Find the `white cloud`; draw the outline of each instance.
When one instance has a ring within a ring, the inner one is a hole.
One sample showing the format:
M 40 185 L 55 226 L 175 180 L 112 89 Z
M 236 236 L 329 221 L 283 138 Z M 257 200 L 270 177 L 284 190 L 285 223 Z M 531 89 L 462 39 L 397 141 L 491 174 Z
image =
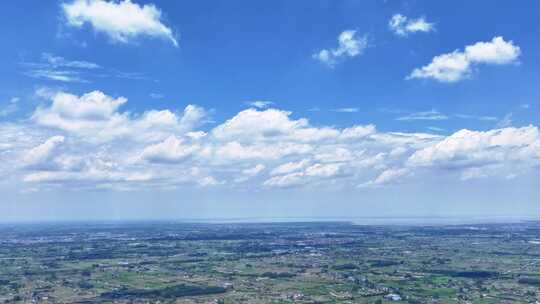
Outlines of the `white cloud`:
M 316 160 L 327 163 L 330 162 L 346 162 L 355 159 L 355 154 L 348 149 L 340 146 L 338 147 L 329 147 L 328 150 L 321 148 L 319 152 L 314 157 Z
M 512 125 L 512 121 L 513 113 L 508 113 L 499 121 L 498 121 L 496 126 L 499 128 L 503 128 L 508 127 Z
M 350 107 L 348 108 L 341 108 L 333 109 L 332 111 L 336 112 L 347 113 L 355 113 L 359 111 L 359 109 L 358 108 L 354 108 Z
M 472 167 L 474 168 L 469 168 L 463 171 L 460 178 L 463 181 L 465 181 L 473 179 L 478 179 L 487 177 L 487 173 L 486 175 L 481 168 Z
M 257 164 L 257 165 L 251 168 L 246 169 L 242 170 L 242 173 L 249 176 L 253 176 L 257 175 L 263 171 L 266 167 L 265 165 L 261 164 Z
M 337 163 L 325 164 L 318 163 L 308 166 L 309 161 L 303 160 L 297 163 L 288 163 L 280 166 L 271 172 L 273 176 L 263 182 L 263 186 L 270 187 L 284 188 L 295 187 L 312 183 L 316 183 L 322 180 L 336 178 L 340 178 L 343 176 L 342 165 Z
M 493 116 L 472 115 L 466 114 L 456 114 L 455 117 L 463 119 L 472 119 L 484 121 L 496 121 L 497 119 L 497 117 Z
M 55 55 L 51 53 L 42 53 L 40 60 L 35 62 L 29 61 L 23 61 L 18 64 L 25 69 L 22 74 L 29 77 L 68 83 L 91 83 L 93 79 L 106 77 L 111 78 L 122 78 L 136 80 L 145 80 L 149 79 L 140 73 L 125 72 L 117 70 L 113 68 L 105 68 L 96 63 L 82 60 L 70 60 L 60 56 Z
M 271 175 L 281 175 L 286 174 L 300 170 L 305 168 L 311 162 L 307 159 L 302 159 L 302 160 L 295 162 L 290 162 L 282 164 L 275 168 L 271 171 Z
M 385 184 L 396 181 L 396 180 L 405 176 L 409 174 L 409 169 L 405 168 L 401 168 L 397 169 L 389 169 L 384 171 L 374 180 L 374 184 L 380 185 L 381 184 Z
M 89 81 L 81 77 L 79 72 L 68 70 L 41 69 L 33 69 L 25 72 L 24 71 L 24 75 L 34 78 L 42 78 L 57 81 L 69 83 L 88 83 Z
M 65 68 L 92 69 L 99 69 L 102 67 L 97 64 L 92 62 L 85 61 L 81 61 L 73 60 L 75 61 L 68 60 L 63 57 L 59 56 L 49 53 L 42 53 L 42 59 L 49 64 L 47 65 L 54 68 L 62 67 Z
M 456 82 L 468 77 L 471 75 L 473 66 L 484 64 L 500 65 L 513 63 L 517 60 L 521 53 L 520 47 L 515 45 L 512 41 L 505 41 L 503 37 L 494 37 L 490 42 L 479 42 L 465 47 L 465 51 L 456 50 L 451 53 L 444 54 L 434 57 L 431 63 L 423 67 L 415 69 L 408 77 L 408 79 L 421 78 L 432 78 L 441 82 Z
M 239 160 L 264 159 L 268 160 L 271 159 L 279 159 L 279 158 L 291 155 L 299 155 L 307 153 L 313 148 L 308 145 L 284 142 L 277 142 L 272 145 L 260 144 L 244 145 L 236 141 L 232 141 L 220 146 L 215 149 L 215 156 L 219 159 L 224 159 L 228 161 Z
M 74 0 L 73 2 L 61 4 L 68 25 L 76 27 L 81 27 L 86 23 L 90 24 L 96 31 L 106 33 L 113 41 L 124 42 L 128 42 L 140 36 L 144 36 L 157 37 L 169 40 L 174 46 L 178 46 L 177 41 L 171 29 L 162 23 L 162 12 L 153 4 L 139 5 L 128 0 L 120 1 L 88 0 Z
M 355 126 L 348 128 L 343 129 L 340 135 L 341 139 L 358 139 L 363 138 L 376 133 L 376 128 L 374 125 L 370 124 L 369 125 L 361 126 Z
M 172 135 L 166 139 L 162 142 L 157 144 L 151 145 L 145 148 L 142 153 L 141 158 L 147 160 L 151 162 L 160 163 L 173 163 L 181 161 L 185 159 L 189 156 L 196 152 L 200 148 L 196 145 L 185 144 L 183 140 L 179 139 Z
M 400 36 L 406 36 L 411 33 L 422 32 L 430 32 L 435 30 L 434 24 L 426 21 L 424 17 L 416 19 L 410 19 L 404 15 L 398 14 L 394 14 L 391 18 L 388 24 L 391 31 Z
M 260 109 L 264 109 L 269 107 L 274 104 L 273 102 L 269 101 L 265 101 L 257 100 L 259 101 L 255 101 L 247 102 L 245 103 L 256 108 Z
M 220 139 L 229 139 L 244 140 L 247 136 L 250 141 L 257 140 L 261 140 L 265 138 L 287 135 L 296 130 L 303 129 L 308 126 L 308 121 L 305 119 L 293 120 L 289 119 L 290 112 L 283 111 L 275 109 L 268 109 L 263 111 L 259 111 L 254 109 L 248 109 L 240 112 L 235 116 L 216 128 L 212 132 L 213 136 Z
M 313 58 L 329 66 L 329 67 L 333 67 L 339 62 L 346 58 L 350 58 L 355 57 L 361 55 L 368 46 L 367 36 L 356 37 L 356 30 L 346 30 L 341 33 L 338 38 L 338 47 L 334 49 L 323 49 L 316 53 L 312 55 Z
M 45 142 L 33 148 L 26 152 L 22 159 L 22 163 L 24 167 L 45 167 L 50 166 L 49 162 L 56 156 L 60 145 L 64 143 L 65 138 L 62 136 L 53 136 L 45 141 Z
M 305 173 L 306 176 L 327 177 L 332 177 L 338 175 L 340 171 L 341 165 L 339 164 L 320 164 L 318 163 L 306 168 Z
M 200 124 L 206 113 L 202 108 L 192 105 L 187 105 L 181 116 L 168 110 L 150 110 L 139 116 L 132 115 L 128 112 L 120 112 L 120 107 L 128 101 L 124 96 L 115 98 L 98 91 L 94 91 L 79 96 L 63 92 L 49 92 L 43 96 L 51 102 L 40 106 L 32 114 L 32 120 L 39 125 L 66 131 L 82 136 L 89 140 L 105 141 L 120 137 L 124 137 L 144 141 L 158 141 L 167 138 L 171 133 L 189 131 Z
M 535 170 L 540 163 L 540 131 L 534 126 L 505 128 L 483 131 L 462 130 L 448 136 L 425 133 L 381 132 L 373 125 L 359 125 L 342 128 L 323 126 L 313 126 L 306 118 L 292 118 L 291 112 L 275 109 L 248 109 L 204 131 L 198 128 L 206 118 L 205 109 L 192 105 L 186 106 L 183 112 L 167 109 L 151 109 L 141 113 L 129 112 L 129 102 L 123 97 L 112 97 L 97 91 L 79 96 L 62 92 L 40 91 L 39 95 L 48 99 L 36 109 L 32 119 L 10 123 L 0 122 L 0 176 L 13 182 L 27 182 L 32 189 L 51 187 L 74 189 L 111 189 L 124 191 L 145 188 L 173 189 L 178 187 L 209 186 L 254 189 L 305 187 L 315 189 L 352 189 L 359 185 L 366 187 L 391 186 L 405 178 L 411 183 L 419 183 L 426 179 L 433 181 L 450 176 L 457 181 L 481 177 L 486 180 L 497 178 L 504 182 L 512 174 L 524 175 Z M 54 114 L 55 119 L 44 119 Z
M 497 163 L 504 163 L 510 161 L 530 161 L 536 158 L 540 157 L 540 133 L 537 127 L 533 126 L 518 128 L 511 127 L 486 131 L 479 131 L 461 130 L 447 137 L 443 140 L 434 144 L 419 150 L 412 154 L 408 160 L 409 164 L 415 166 L 432 166 L 450 169 L 457 169 L 475 167 L 480 167 Z
M 360 188 L 365 187 L 377 187 L 390 184 L 395 183 L 399 181 L 403 178 L 411 174 L 410 169 L 406 168 L 391 168 L 383 171 L 373 180 L 363 183 L 359 185 Z
M 0 117 L 3 117 L 8 116 L 18 111 L 19 107 L 18 104 L 20 100 L 20 98 L 18 97 L 13 97 L 6 103 L 8 104 L 0 108 Z
M 305 179 L 303 179 L 304 173 L 302 172 L 297 172 L 289 174 L 285 175 L 277 176 L 272 177 L 264 182 L 263 185 L 269 187 L 285 188 L 297 186 L 305 184 Z
M 521 51 L 518 46 L 514 45 L 512 41 L 505 41 L 501 36 L 495 37 L 489 42 L 478 42 L 473 45 L 466 46 L 465 53 L 469 61 L 476 63 L 497 64 L 506 64 L 514 62 L 520 55 Z
M 447 115 L 443 114 L 438 111 L 434 109 L 433 110 L 413 113 L 403 116 L 396 118 L 396 120 L 401 121 L 405 121 L 424 120 L 446 120 L 450 118 Z

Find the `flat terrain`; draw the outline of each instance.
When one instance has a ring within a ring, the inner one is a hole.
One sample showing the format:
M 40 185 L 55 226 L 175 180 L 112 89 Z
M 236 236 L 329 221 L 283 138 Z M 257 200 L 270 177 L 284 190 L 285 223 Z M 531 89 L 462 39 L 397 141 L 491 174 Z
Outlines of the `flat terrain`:
M 291 303 L 388 303 L 396 301 L 406 303 L 534 303 L 540 294 L 540 223 L 492 224 L 438 226 L 365 226 L 336 222 L 232 224 L 201 224 L 155 222 L 149 223 L 24 224 L 0 226 L 0 302 L 11 303 Z

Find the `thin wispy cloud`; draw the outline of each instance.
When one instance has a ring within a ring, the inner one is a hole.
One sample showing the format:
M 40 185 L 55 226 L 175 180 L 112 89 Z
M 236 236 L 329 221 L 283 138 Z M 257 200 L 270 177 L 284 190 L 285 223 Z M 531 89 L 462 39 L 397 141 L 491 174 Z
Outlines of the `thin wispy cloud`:
M 246 102 L 247 105 L 260 109 L 264 109 L 269 107 L 275 104 L 273 103 L 275 102 L 267 101 L 258 100 L 256 101 L 250 101 Z
M 73 82 L 86 83 L 90 81 L 84 77 L 97 70 L 102 70 L 101 66 L 93 62 L 76 60 L 69 60 L 63 57 L 48 53 L 42 53 L 40 60 L 36 62 L 32 62 L 24 61 L 20 63 L 25 70 L 23 74 L 30 77 L 46 79 L 68 83 Z
M 22 74 L 30 77 L 68 83 L 90 83 L 99 78 L 117 78 L 135 80 L 150 80 L 147 76 L 142 73 L 134 72 L 126 72 L 111 68 L 106 68 L 96 63 L 82 60 L 72 60 L 49 53 L 42 53 L 40 59 L 36 61 L 23 61 L 19 63 L 23 69 Z
M 427 129 L 431 131 L 440 132 L 444 132 L 445 130 L 445 129 L 438 127 L 432 126 L 428 126 Z
M 446 120 L 450 118 L 447 115 L 443 114 L 438 111 L 434 109 L 429 111 L 417 112 L 402 116 L 396 118 L 396 120 L 401 121 L 405 121 L 424 120 Z
M 68 60 L 63 57 L 54 55 L 50 53 L 43 53 L 42 56 L 43 61 L 47 63 L 51 67 L 58 68 L 62 68 L 62 67 L 66 68 L 89 69 L 98 69 L 102 67 L 95 63 L 87 61 Z
M 478 115 L 460 114 L 455 114 L 454 116 L 458 118 L 465 119 L 470 119 L 484 121 L 494 121 L 498 120 L 498 118 L 494 116 L 486 116 Z
M 150 93 L 149 96 L 150 98 L 155 99 L 160 99 L 164 98 L 164 95 L 159 93 Z
M 5 117 L 10 115 L 18 111 L 19 107 L 18 104 L 19 104 L 20 98 L 18 97 L 13 97 L 7 102 L 8 103 L 2 106 L 0 103 L 0 117 Z
M 333 112 L 350 113 L 355 113 L 359 111 L 359 109 L 357 108 L 352 107 L 349 107 L 345 108 L 340 108 L 332 109 Z
M 512 118 L 513 120 L 513 113 L 511 112 L 509 113 L 507 113 L 502 119 L 497 122 L 496 127 L 500 128 L 504 128 L 509 127 L 513 124 Z

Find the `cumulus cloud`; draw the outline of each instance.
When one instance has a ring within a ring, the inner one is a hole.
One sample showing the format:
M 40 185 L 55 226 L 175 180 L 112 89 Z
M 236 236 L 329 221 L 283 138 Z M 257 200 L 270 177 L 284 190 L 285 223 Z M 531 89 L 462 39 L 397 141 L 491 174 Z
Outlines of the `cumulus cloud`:
M 192 154 L 200 148 L 195 145 L 191 145 L 185 144 L 183 140 L 179 139 L 174 136 L 170 136 L 161 143 L 154 144 L 147 147 L 143 150 L 141 157 L 146 160 L 152 162 L 161 163 L 159 162 L 168 163 L 172 163 L 184 160 L 186 158 Z
M 172 30 L 162 22 L 162 12 L 153 4 L 140 5 L 129 0 L 117 1 L 93 0 L 75 0 L 71 2 L 62 4 L 62 8 L 68 25 L 75 27 L 81 27 L 88 22 L 97 32 L 102 32 L 106 34 L 114 41 L 126 43 L 140 36 L 145 36 L 162 38 L 170 41 L 174 46 L 178 46 L 178 42 L 174 36 Z
M 30 118 L 39 125 L 65 131 L 82 136 L 89 140 L 105 141 L 113 138 L 124 137 L 144 141 L 155 141 L 164 139 L 174 132 L 190 130 L 199 124 L 206 114 L 202 108 L 192 105 L 186 106 L 182 115 L 166 110 L 150 110 L 139 116 L 132 115 L 128 112 L 121 112 L 119 108 L 128 101 L 124 96 L 115 98 L 98 91 L 93 91 L 79 96 L 61 91 L 59 92 L 48 92 L 44 97 L 50 102 L 38 107 Z
M 303 169 L 304 168 L 310 163 L 310 161 L 306 159 L 305 159 L 295 162 L 289 162 L 282 164 L 278 166 L 272 170 L 271 175 L 281 175 L 286 174 Z
M 422 32 L 430 32 L 435 30 L 434 24 L 426 21 L 424 17 L 419 18 L 415 19 L 411 19 L 401 14 L 394 14 L 391 18 L 388 24 L 389 28 L 393 32 L 397 35 L 405 37 L 409 34 L 413 33 Z
M 206 117 L 206 110 L 191 104 L 179 112 L 172 109 L 154 109 L 139 113 L 130 112 L 127 98 L 113 97 L 98 91 L 77 95 L 64 92 L 39 92 L 47 100 L 34 111 L 32 119 L 20 122 L 0 123 L 0 176 L 8 176 L 33 188 L 50 187 L 67 187 L 71 189 L 112 189 L 125 191 L 133 189 L 150 188 L 172 189 L 180 186 L 245 188 L 267 190 L 274 188 L 306 187 L 343 189 L 348 188 L 362 191 L 362 187 L 390 187 L 406 179 L 410 183 L 419 182 L 423 174 L 432 174 L 429 178 L 434 180 L 445 174 L 453 175 L 456 181 L 478 178 L 499 178 L 506 181 L 508 176 L 525 173 L 540 164 L 540 132 L 536 126 L 502 128 L 484 131 L 461 130 L 448 136 L 425 133 L 381 132 L 373 125 L 354 125 L 343 128 L 328 126 L 314 126 L 305 118 L 295 118 L 291 112 L 277 109 L 247 109 L 211 127 L 202 124 Z
M 352 58 L 361 55 L 368 46 L 368 41 L 367 36 L 357 37 L 355 30 L 344 30 L 338 37 L 338 47 L 333 49 L 323 49 L 312 55 L 313 58 L 323 63 L 330 67 L 334 67 L 338 63 L 343 60 L 347 58 Z
M 407 78 L 409 79 L 420 78 L 431 78 L 441 82 L 457 82 L 470 76 L 472 72 L 473 67 L 484 64 L 495 65 L 501 65 L 515 63 L 521 54 L 521 49 L 511 41 L 505 41 L 504 38 L 499 36 L 487 42 L 478 42 L 472 45 L 466 46 L 464 51 L 456 50 L 451 53 L 444 54 L 434 57 L 431 63 L 423 67 L 415 69 Z
M 215 156 L 219 159 L 224 159 L 228 161 L 258 159 L 278 159 L 287 156 L 304 154 L 310 151 L 312 147 L 308 145 L 288 142 L 277 142 L 272 145 L 264 144 L 260 143 L 256 144 L 242 144 L 236 141 L 232 141 L 222 145 L 220 145 L 215 148 Z
M 303 184 L 307 183 L 305 179 L 303 179 L 304 173 L 302 172 L 295 172 L 297 173 L 293 173 L 280 176 L 275 176 L 270 178 L 263 183 L 264 186 L 278 188 L 286 188 L 303 185 Z
M 291 112 L 274 109 L 269 109 L 262 111 L 254 109 L 248 109 L 238 113 L 237 115 L 212 130 L 212 135 L 217 138 L 224 140 L 233 139 L 240 141 L 248 140 L 255 141 L 267 140 L 273 138 L 284 137 L 293 138 L 299 141 L 305 141 L 316 140 L 327 137 L 334 137 L 340 135 L 337 130 L 329 128 L 313 128 L 309 126 L 308 120 L 303 118 L 296 120 L 290 119 Z
M 65 139 L 63 136 L 53 136 L 45 141 L 45 142 L 27 151 L 22 159 L 22 163 L 24 167 L 31 168 L 36 168 L 47 167 L 51 166 L 50 161 L 57 155 L 59 148 Z
M 498 163 L 505 163 L 515 161 L 531 161 L 540 157 L 540 134 L 537 127 L 532 126 L 517 128 L 511 127 L 486 131 L 479 131 L 461 130 L 447 137 L 441 141 L 417 151 L 409 157 L 408 163 L 413 166 L 438 167 L 449 169 L 459 169 L 475 167 L 480 167 Z
M 396 169 L 388 169 L 382 172 L 372 183 L 372 184 L 377 185 L 381 185 L 390 183 L 395 181 L 409 174 L 410 173 L 409 169 L 405 168 L 398 168 Z
M 287 188 L 304 185 L 312 183 L 316 183 L 322 180 L 336 178 L 342 176 L 342 164 L 337 163 L 327 164 L 316 163 L 316 164 L 311 165 L 300 171 L 296 171 L 297 168 L 293 169 L 292 166 L 288 168 L 293 172 L 281 175 L 276 175 L 278 172 L 281 173 L 287 171 L 283 169 L 283 165 L 281 170 L 275 170 L 271 173 L 275 174 L 264 182 L 263 185 L 267 187 Z

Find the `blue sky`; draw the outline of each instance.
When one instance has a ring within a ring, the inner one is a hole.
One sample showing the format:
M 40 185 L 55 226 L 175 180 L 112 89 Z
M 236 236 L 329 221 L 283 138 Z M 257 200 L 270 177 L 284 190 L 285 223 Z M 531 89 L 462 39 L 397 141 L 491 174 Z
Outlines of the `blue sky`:
M 130 1 L 73 0 L 67 1 L 33 1 L 4 4 L 0 32 L 7 42 L 0 50 L 0 161 L 0 191 L 6 195 L 0 219 L 166 218 L 272 216 L 450 215 L 473 214 L 525 215 L 540 213 L 535 201 L 539 194 L 532 183 L 537 176 L 540 157 L 540 133 L 537 128 L 540 60 L 539 4 L 533 1 L 516 2 L 460 1 L 184 1 Z

